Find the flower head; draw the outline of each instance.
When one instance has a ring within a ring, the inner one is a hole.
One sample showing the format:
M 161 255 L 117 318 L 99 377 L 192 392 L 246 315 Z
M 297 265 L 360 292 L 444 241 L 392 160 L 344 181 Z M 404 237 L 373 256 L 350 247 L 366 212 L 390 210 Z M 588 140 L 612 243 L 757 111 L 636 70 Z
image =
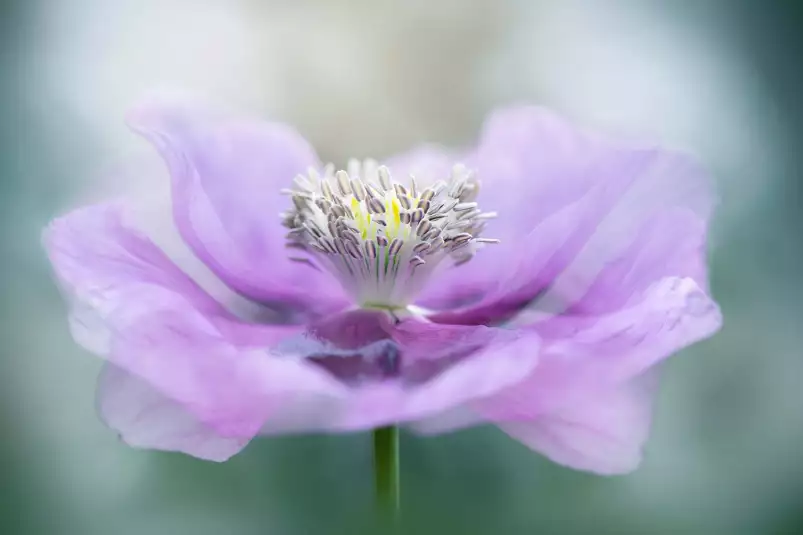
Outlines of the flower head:
M 400 423 L 422 432 L 439 432 L 488 421 L 559 463 L 606 474 L 634 469 L 648 432 L 656 363 L 680 349 L 717 331 L 722 321 L 717 307 L 708 295 L 705 247 L 707 224 L 714 201 L 706 175 L 685 155 L 654 147 L 609 141 L 576 129 L 553 114 L 537 108 L 517 107 L 497 111 L 487 122 L 476 148 L 459 153 L 428 146 L 380 163 L 353 160 L 342 170 L 320 164 L 311 147 L 288 126 L 216 115 L 186 102 L 150 101 L 130 114 L 131 127 L 150 141 L 166 162 L 172 182 L 172 222 L 187 247 L 230 292 L 214 298 L 204 289 L 206 281 L 190 277 L 176 265 L 177 251 L 159 248 L 134 218 L 130 199 L 87 207 L 52 221 L 43 238 L 58 279 L 72 305 L 71 324 L 75 340 L 108 360 L 97 388 L 102 418 L 131 445 L 184 452 L 206 459 L 225 460 L 257 435 L 301 431 L 350 431 Z M 250 314 L 234 313 L 234 297 L 252 302 Z

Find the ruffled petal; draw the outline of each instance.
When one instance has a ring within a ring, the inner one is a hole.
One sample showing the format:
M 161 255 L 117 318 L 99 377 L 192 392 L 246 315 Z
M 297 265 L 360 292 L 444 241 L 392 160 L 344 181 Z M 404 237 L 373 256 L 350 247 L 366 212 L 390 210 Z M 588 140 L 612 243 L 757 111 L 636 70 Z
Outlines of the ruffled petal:
M 117 432 L 125 443 L 137 448 L 184 452 L 201 459 L 222 462 L 239 452 L 248 442 L 248 438 L 223 436 L 201 422 L 185 407 L 161 393 L 141 379 L 111 364 L 106 364 L 100 374 L 96 395 L 97 407 L 101 418 L 108 427 Z
M 428 416 L 411 423 L 407 426 L 411 431 L 423 435 L 428 436 L 453 432 L 465 428 L 483 424 L 486 420 L 483 415 L 473 409 L 470 405 L 466 404 L 452 409 L 440 412 L 431 416 Z
M 306 309 L 323 314 L 343 307 L 347 300 L 337 282 L 326 271 L 319 271 L 304 263 L 294 262 L 285 246 L 286 229 L 281 226 L 279 214 L 288 208 L 290 200 L 279 191 L 291 186 L 294 176 L 320 164 L 313 149 L 298 133 L 285 125 L 221 117 L 199 106 L 165 100 L 154 100 L 141 105 L 130 114 L 129 121 L 132 128 L 147 138 L 161 154 L 170 169 L 173 197 L 173 215 L 180 234 L 197 256 L 234 290 L 254 300 L 268 304 L 280 303 L 298 310 Z
M 591 394 L 582 403 L 559 410 L 531 421 L 523 420 L 500 423 L 499 427 L 511 436 L 558 463 L 573 468 L 607 475 L 627 473 L 637 468 L 642 458 L 642 448 L 649 435 L 653 400 L 657 384 L 657 375 L 651 373 L 616 388 Z
M 71 306 L 70 323 L 73 335 L 84 347 L 98 354 L 109 353 L 115 324 L 133 321 L 159 306 L 167 299 L 184 300 L 187 306 L 204 314 L 219 316 L 225 313 L 221 306 L 172 263 L 169 258 L 144 235 L 130 227 L 128 220 L 131 212 L 120 202 L 86 207 L 54 220 L 43 233 L 43 242 L 65 297 Z
M 367 429 L 384 425 L 411 422 L 460 407 L 474 400 L 483 399 L 519 382 L 531 373 L 538 362 L 540 338 L 534 331 L 523 332 L 480 326 L 450 326 L 427 323 L 413 319 L 395 323 L 386 314 L 367 311 L 355 311 L 311 326 L 307 333 L 273 348 L 277 354 L 285 350 L 302 354 L 350 387 L 348 395 L 339 399 L 323 396 L 308 396 L 267 420 L 261 432 L 268 434 L 315 430 L 344 431 Z
M 487 399 L 469 403 L 454 410 L 430 417 L 414 424 L 414 429 L 423 433 L 436 433 L 449 431 L 484 421 L 509 422 L 525 422 L 522 428 L 528 431 L 530 423 L 582 406 L 592 393 L 618 391 L 622 385 L 645 373 L 668 356 L 715 333 L 721 327 L 722 317 L 716 303 L 709 298 L 693 277 L 666 277 L 636 295 L 628 295 L 626 307 L 614 302 L 615 311 L 609 311 L 600 303 L 596 315 L 579 311 L 557 315 L 533 310 L 519 316 L 507 327 L 536 331 L 543 341 L 538 365 L 527 379 Z M 619 266 L 613 265 L 600 280 L 607 280 Z
M 275 400 L 306 392 L 322 392 L 334 396 L 342 395 L 340 385 L 326 374 L 297 359 L 273 359 L 266 348 L 300 330 L 294 326 L 260 326 L 241 324 L 174 265 L 153 243 L 126 223 L 126 209 L 117 203 L 84 208 L 54 221 L 44 233 L 44 242 L 59 282 L 77 314 L 70 320 L 77 340 L 107 358 L 117 369 L 101 383 L 99 403 L 106 420 L 131 444 L 169 450 L 177 450 L 207 458 L 224 458 L 255 435 L 268 416 L 277 409 Z M 124 393 L 108 387 L 107 380 L 127 387 Z M 170 420 L 179 426 L 174 433 L 163 432 Z M 156 402 L 160 406 L 153 411 L 147 408 Z M 141 414 L 141 418 L 131 418 L 131 414 Z
M 479 251 L 472 261 L 432 283 L 442 287 L 464 286 L 453 291 L 474 294 L 472 305 L 434 314 L 431 320 L 446 323 L 489 324 L 505 321 L 536 300 L 546 298 L 550 307 L 565 310 L 573 307 L 596 282 L 596 293 L 615 294 L 617 304 L 665 276 L 691 276 L 705 289 L 704 251 L 706 228 L 715 200 L 707 175 L 686 155 L 653 147 L 609 141 L 581 131 L 551 113 L 535 108 L 511 108 L 494 114 L 485 127 L 478 154 L 478 166 L 483 185 L 478 201 L 484 210 L 498 211 L 499 217 L 489 223 L 484 235 L 501 238 L 502 244 Z M 599 274 L 610 264 L 617 264 L 621 276 L 598 282 Z M 468 291 L 464 280 L 473 281 Z
M 526 336 L 517 338 L 505 343 L 493 344 L 446 368 L 424 382 L 408 386 L 393 382 L 373 384 L 357 390 L 345 404 L 341 419 L 337 421 L 338 427 L 344 429 L 367 429 L 385 425 L 410 422 L 437 415 L 469 403 L 487 398 L 518 383 L 536 368 L 539 354 L 539 339 L 531 333 Z
M 589 393 L 612 390 L 643 373 L 680 349 L 710 336 L 720 328 L 723 319 L 718 307 L 691 278 L 666 278 L 650 287 L 638 300 L 627 307 L 612 313 L 598 316 L 572 315 L 530 319 L 524 330 L 536 330 L 544 339 L 539 366 L 527 379 L 484 403 L 480 410 L 493 421 L 529 421 L 583 402 Z

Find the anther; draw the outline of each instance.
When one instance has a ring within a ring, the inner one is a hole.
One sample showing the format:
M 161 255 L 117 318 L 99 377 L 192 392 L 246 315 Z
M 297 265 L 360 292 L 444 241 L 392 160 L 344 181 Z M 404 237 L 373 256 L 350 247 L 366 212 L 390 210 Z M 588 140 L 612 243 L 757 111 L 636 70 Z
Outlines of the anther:
M 466 233 L 460 233 L 452 237 L 452 240 L 456 243 L 463 243 L 467 242 L 473 238 L 472 234 Z
M 303 212 L 308 210 L 308 200 L 304 198 L 297 194 L 295 194 L 292 198 L 293 203 L 299 212 Z
M 324 179 L 321 183 L 321 187 L 322 193 L 323 195 L 326 199 L 331 201 L 333 194 L 331 187 L 331 186 L 328 180 Z
M 389 171 L 386 166 L 380 166 L 377 170 L 378 174 L 379 182 L 382 188 L 386 191 L 392 190 L 392 184 Z
M 348 174 L 344 171 L 340 169 L 335 175 L 337 181 L 338 187 L 340 194 L 344 196 L 350 194 L 351 190 L 349 182 L 349 178 Z
M 427 251 L 430 247 L 429 243 L 425 242 L 422 242 L 417 244 L 417 245 L 413 247 L 413 251 L 417 254 L 423 253 Z
M 362 256 L 358 248 L 353 242 L 349 241 L 343 241 L 345 248 L 350 255 L 355 258 L 361 258 Z
M 370 198 L 374 198 L 379 199 L 383 198 L 383 194 L 373 185 L 367 182 L 363 182 L 364 187 L 365 185 L 367 196 Z
M 475 219 L 477 215 L 481 214 L 480 210 L 475 208 L 458 213 L 457 218 L 459 220 L 464 220 Z
M 388 254 L 391 256 L 396 256 L 400 251 L 403 245 L 403 241 L 397 238 L 393 238 L 395 239 L 392 241 L 388 250 Z
M 366 197 L 366 190 L 362 182 L 359 177 L 355 177 L 351 179 L 351 185 L 353 192 L 354 196 L 358 201 L 362 202 Z
M 423 237 L 423 239 L 429 241 L 433 240 L 441 235 L 441 230 L 437 228 L 433 228 L 427 232 Z
M 419 208 L 412 212 L 411 219 L 411 224 L 417 224 L 423 219 L 424 215 L 424 211 Z
M 319 238 L 323 237 L 323 232 L 319 229 L 315 227 L 313 222 L 308 222 L 304 224 L 304 228 L 315 238 Z
M 378 199 L 373 197 L 367 198 L 367 207 L 370 212 L 375 213 L 385 213 L 386 210 L 384 204 Z
M 432 223 L 427 219 L 423 219 L 419 224 L 416 230 L 416 234 L 420 237 L 423 237 L 432 227 Z
M 447 200 L 441 205 L 437 208 L 436 213 L 443 213 L 451 211 L 459 202 L 457 198 L 451 198 Z
M 463 212 L 468 211 L 474 209 L 478 206 L 476 202 L 461 202 L 454 206 L 453 210 L 457 212 Z

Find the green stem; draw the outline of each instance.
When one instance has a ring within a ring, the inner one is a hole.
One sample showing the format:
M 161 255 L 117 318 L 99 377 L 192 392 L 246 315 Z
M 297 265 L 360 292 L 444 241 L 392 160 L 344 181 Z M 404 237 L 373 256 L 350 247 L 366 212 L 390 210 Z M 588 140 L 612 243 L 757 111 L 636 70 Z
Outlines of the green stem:
M 383 520 L 390 526 L 397 526 L 398 522 L 400 505 L 399 456 L 399 432 L 396 425 L 375 429 L 373 433 L 374 467 L 376 503 Z

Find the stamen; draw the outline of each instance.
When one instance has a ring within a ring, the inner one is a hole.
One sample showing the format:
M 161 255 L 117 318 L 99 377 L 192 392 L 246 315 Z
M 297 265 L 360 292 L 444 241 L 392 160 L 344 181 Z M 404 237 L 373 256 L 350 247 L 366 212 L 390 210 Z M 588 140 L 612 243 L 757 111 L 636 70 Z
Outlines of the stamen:
M 380 184 L 385 191 L 389 191 L 392 187 L 392 183 L 390 178 L 390 174 L 388 168 L 384 166 L 378 168 L 378 173 Z
M 419 224 L 416 230 L 416 235 L 420 237 L 424 236 L 432 227 L 431 221 L 427 220 L 422 220 Z
M 374 197 L 368 198 L 367 206 L 369 210 L 373 213 L 379 214 L 381 213 L 385 213 L 385 208 L 381 201 Z
M 394 180 L 388 168 L 372 160 L 359 161 L 351 159 L 346 170 L 337 170 L 330 163 L 320 173 L 314 169 L 293 179 L 294 188 L 281 192 L 291 196 L 292 208 L 281 214 L 282 224 L 288 228 L 287 238 L 293 261 L 330 271 L 361 304 L 395 308 L 409 305 L 442 261 L 449 257 L 456 266 L 468 262 L 479 249 L 498 240 L 478 237 L 486 222 L 497 215 L 493 212 L 481 212 L 475 200 L 480 187 L 474 175 L 461 165 L 455 165 L 448 179 L 422 185 L 411 175 L 404 183 Z M 308 257 L 300 258 L 297 253 L 307 253 Z
M 351 179 L 351 184 L 354 196 L 361 203 L 366 198 L 367 194 L 366 190 L 361 180 L 357 177 Z
M 335 178 L 336 176 L 339 191 L 342 196 L 346 196 L 352 193 L 349 182 L 349 176 L 345 171 L 341 170 L 336 173 Z
M 395 238 L 391 243 L 387 253 L 391 256 L 396 256 L 400 252 L 403 245 L 403 241 Z

